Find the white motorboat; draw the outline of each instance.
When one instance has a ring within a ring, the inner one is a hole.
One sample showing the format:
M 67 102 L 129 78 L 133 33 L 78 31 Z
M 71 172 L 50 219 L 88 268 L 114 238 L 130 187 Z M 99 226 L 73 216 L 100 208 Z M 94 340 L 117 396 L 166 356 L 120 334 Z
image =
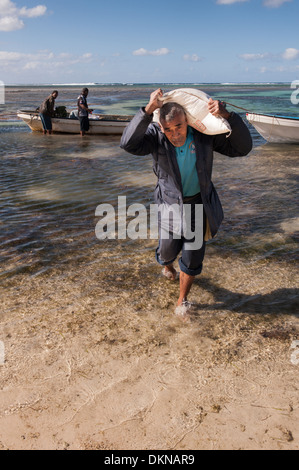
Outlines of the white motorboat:
M 90 115 L 90 129 L 87 134 L 96 135 L 121 135 L 128 124 L 131 120 L 133 116 L 109 115 Z M 52 120 L 53 133 L 57 133 L 80 134 L 80 123 L 78 119 L 69 117 L 65 118 L 54 118 Z M 18 118 L 22 119 L 30 128 L 33 132 L 43 132 L 43 127 L 38 111 L 19 110 L 17 114 Z
M 275 115 L 270 115 L 256 114 L 246 113 L 247 120 L 255 127 L 255 129 L 259 132 L 263 138 L 269 142 L 274 143 L 295 143 L 299 144 L 299 118 L 294 117 L 290 117 Z

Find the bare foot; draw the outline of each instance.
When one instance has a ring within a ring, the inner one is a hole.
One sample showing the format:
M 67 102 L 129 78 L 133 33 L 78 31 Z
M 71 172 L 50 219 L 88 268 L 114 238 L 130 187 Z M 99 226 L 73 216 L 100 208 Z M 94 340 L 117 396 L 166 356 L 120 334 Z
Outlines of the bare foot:
M 187 322 L 190 321 L 190 316 L 192 312 L 192 304 L 186 300 L 183 301 L 183 302 L 176 307 L 175 312 L 176 316 L 178 316 L 183 322 Z
M 165 266 L 162 272 L 162 273 L 166 278 L 170 280 L 175 281 L 177 277 L 177 272 L 173 266 L 174 265 L 168 265 L 170 266 Z

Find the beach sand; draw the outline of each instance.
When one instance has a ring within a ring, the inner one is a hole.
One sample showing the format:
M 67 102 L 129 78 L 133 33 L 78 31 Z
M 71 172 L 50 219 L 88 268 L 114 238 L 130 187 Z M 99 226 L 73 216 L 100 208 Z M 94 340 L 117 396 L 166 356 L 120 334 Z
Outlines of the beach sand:
M 299 339 L 299 323 L 296 315 L 295 296 L 297 271 L 294 264 L 267 260 L 246 261 L 231 255 L 220 256 L 211 246 L 206 259 L 204 272 L 194 285 L 190 299 L 195 303 L 195 312 L 189 323 L 184 323 L 173 314 L 179 286 L 163 278 L 150 252 L 139 249 L 131 267 L 119 264 L 117 269 L 97 269 L 97 263 L 60 269 L 33 277 L 20 274 L 2 284 L 0 337 L 5 347 L 5 363 L 1 366 L 0 449 L 156 450 L 243 449 L 299 450 L 299 354 L 295 341 Z
M 62 136 L 44 139 L 14 124 L 3 123 L 0 155 L 1 212 L 0 335 L 0 449 L 157 450 L 240 449 L 299 450 L 299 346 L 298 271 L 295 262 L 298 249 L 297 169 L 298 147 L 266 145 L 252 128 L 255 146 L 250 158 L 235 159 L 215 158 L 213 178 L 225 210 L 225 219 L 217 238 L 208 246 L 202 275 L 195 282 L 189 298 L 196 305 L 189 323 L 184 323 L 174 315 L 179 285 L 164 278 L 155 260 L 156 240 L 99 242 L 95 237 L 96 207 L 102 203 L 117 204 L 117 196 L 127 196 L 127 203 L 151 204 L 155 184 L 151 158 L 131 156 L 119 150 L 119 138 L 107 137 L 99 139 Z M 272 109 L 288 114 L 289 86 L 274 91 L 273 86 L 216 86 L 204 90 L 245 108 L 267 113 Z M 90 105 L 101 112 L 133 114 L 147 99 L 153 87 L 96 87 L 92 89 Z M 6 112 L 39 105 L 48 93 L 44 87 L 8 88 Z M 60 88 L 60 104 L 75 106 L 78 89 Z

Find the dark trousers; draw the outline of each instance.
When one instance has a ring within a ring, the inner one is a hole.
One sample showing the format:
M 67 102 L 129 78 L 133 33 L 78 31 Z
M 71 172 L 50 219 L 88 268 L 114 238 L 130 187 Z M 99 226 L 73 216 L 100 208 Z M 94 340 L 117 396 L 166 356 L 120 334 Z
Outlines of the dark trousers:
M 89 120 L 88 116 L 79 116 L 80 124 L 80 128 L 81 132 L 88 132 L 89 130 Z
M 52 131 L 52 121 L 50 116 L 41 113 L 40 116 L 43 125 L 43 129 L 46 131 Z
M 191 229 L 193 233 L 197 233 L 195 237 L 190 239 L 182 236 L 178 239 L 170 231 L 168 239 L 160 238 L 158 247 L 156 251 L 156 259 L 163 267 L 172 264 L 177 258 L 181 252 L 181 257 L 179 260 L 179 264 L 181 271 L 191 276 L 201 275 L 205 253 L 206 244 L 204 240 L 204 235 L 206 231 L 206 216 L 203 209 L 203 220 L 201 221 L 195 220 L 195 206 L 202 203 L 201 196 L 200 194 L 193 198 L 187 198 L 184 200 L 184 204 L 190 204 L 191 212 Z M 196 238 L 198 238 L 202 237 L 202 245 L 196 249 L 189 249 L 194 245 Z M 194 232 L 201 229 L 202 233 Z

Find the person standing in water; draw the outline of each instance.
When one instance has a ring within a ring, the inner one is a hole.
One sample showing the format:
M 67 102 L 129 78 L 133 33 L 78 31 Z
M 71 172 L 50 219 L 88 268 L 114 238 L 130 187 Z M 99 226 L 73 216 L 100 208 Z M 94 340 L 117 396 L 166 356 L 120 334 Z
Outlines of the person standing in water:
M 52 119 L 50 118 L 54 117 L 55 105 L 55 100 L 57 99 L 58 95 L 58 91 L 54 90 L 48 98 L 44 100 L 42 104 L 39 109 L 40 113 L 40 117 L 43 125 L 43 132 L 46 136 L 47 132 L 48 134 L 52 134 Z
M 89 115 L 94 111 L 88 107 L 87 101 L 87 97 L 89 93 L 89 92 L 88 88 L 83 88 L 81 93 L 77 100 L 78 112 L 78 117 L 80 121 L 80 133 L 82 137 L 86 135 L 84 134 L 89 131 Z
M 180 286 L 179 297 L 175 313 L 185 319 L 189 316 L 191 305 L 188 301 L 188 295 L 196 276 L 201 275 L 205 253 L 205 239 L 215 237 L 223 219 L 223 210 L 217 193 L 211 181 L 214 151 L 232 157 L 246 156 L 252 150 L 252 140 L 248 129 L 241 117 L 233 112 L 229 113 L 220 101 L 210 100 L 208 104 L 209 112 L 215 116 L 220 116 L 228 120 L 232 130 L 230 135 L 224 134 L 211 136 L 202 133 L 188 126 L 185 109 L 177 103 L 162 104 L 163 91 L 159 89 L 152 93 L 146 108 L 141 108 L 124 131 L 121 141 L 121 148 L 134 155 L 144 156 L 149 154 L 153 155 L 154 171 L 158 179 L 155 194 L 155 201 L 157 206 L 166 208 L 179 206 L 181 215 L 187 204 L 191 210 L 191 233 L 196 233 L 200 227 L 203 243 L 194 249 L 189 249 L 195 238 L 182 236 L 178 239 L 177 234 L 168 232 L 169 237 L 161 237 L 161 227 L 170 222 L 161 220 L 159 224 L 159 245 L 156 251 L 156 258 L 159 264 L 163 266 L 163 275 L 171 280 L 175 280 L 177 275 L 174 263 L 180 252 L 182 256 L 179 260 L 180 272 Z M 203 218 L 200 224 L 196 223 L 195 217 L 197 205 L 203 205 Z M 160 123 L 153 123 L 153 114 L 155 110 L 160 108 Z M 160 218 L 163 219 L 163 211 Z

